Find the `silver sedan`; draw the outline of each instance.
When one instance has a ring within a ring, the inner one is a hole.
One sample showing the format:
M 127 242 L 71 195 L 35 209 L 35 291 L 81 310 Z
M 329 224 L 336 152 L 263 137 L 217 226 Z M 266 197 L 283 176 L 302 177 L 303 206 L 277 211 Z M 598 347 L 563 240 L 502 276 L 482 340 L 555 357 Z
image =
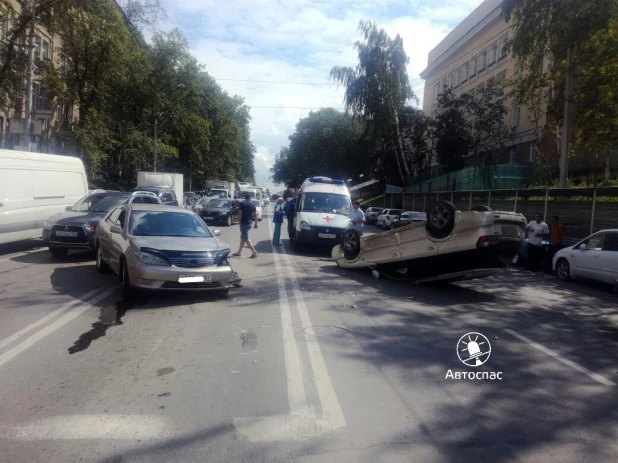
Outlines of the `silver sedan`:
M 188 210 L 176 207 L 139 204 L 117 206 L 99 224 L 96 231 L 97 269 L 102 272 L 112 270 L 120 276 L 123 294 L 130 295 L 134 289 L 167 290 L 214 290 L 227 293 L 235 281 L 232 269 L 228 261 L 229 246 L 216 237 L 221 233 L 216 229 L 213 233 L 196 214 Z

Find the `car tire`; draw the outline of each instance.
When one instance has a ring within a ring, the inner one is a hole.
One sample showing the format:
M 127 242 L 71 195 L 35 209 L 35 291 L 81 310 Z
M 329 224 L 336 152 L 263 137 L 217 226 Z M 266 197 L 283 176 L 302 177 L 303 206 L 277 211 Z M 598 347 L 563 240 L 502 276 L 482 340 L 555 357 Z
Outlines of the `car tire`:
M 342 237 L 342 247 L 344 252 L 344 256 L 346 260 L 353 260 L 358 256 L 360 251 L 361 235 L 357 230 L 353 229 L 347 229 L 344 233 Z
M 454 204 L 448 201 L 437 201 L 433 206 L 428 209 L 427 214 L 427 220 L 425 223 L 425 227 L 428 234 L 432 237 L 438 239 L 444 238 L 452 233 L 455 223 L 456 208 Z
M 102 252 L 100 248 L 100 245 L 97 245 L 96 252 L 96 267 L 98 272 L 103 273 L 108 273 L 110 270 L 109 266 L 106 264 L 102 257 Z
M 231 214 L 228 214 L 226 220 L 226 224 L 228 227 L 232 225 L 232 218 Z
M 302 247 L 301 248 L 301 244 L 295 239 L 294 239 L 290 241 L 292 241 L 292 248 L 294 252 L 300 252 Z
M 131 285 L 129 276 L 128 267 L 125 259 L 122 259 L 122 265 L 120 274 L 121 284 L 121 290 L 123 297 L 128 298 L 132 297 L 135 293 L 134 289 Z
M 67 255 L 69 250 L 66 248 L 53 247 L 49 247 L 49 252 L 55 257 L 63 257 Z
M 559 280 L 564 281 L 571 281 L 572 279 L 570 271 L 570 265 L 566 258 L 560 258 L 556 264 L 556 275 Z

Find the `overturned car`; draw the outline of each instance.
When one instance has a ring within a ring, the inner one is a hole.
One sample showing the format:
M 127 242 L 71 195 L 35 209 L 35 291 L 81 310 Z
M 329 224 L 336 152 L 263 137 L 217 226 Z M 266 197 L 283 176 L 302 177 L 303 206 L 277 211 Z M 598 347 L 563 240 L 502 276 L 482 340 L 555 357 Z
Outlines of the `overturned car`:
M 372 268 L 374 276 L 385 275 L 395 279 L 408 280 L 419 282 L 468 280 L 495 274 L 509 265 L 525 239 L 526 218 L 515 212 L 492 211 L 488 206 L 479 206 L 470 211 L 457 211 L 455 206 L 447 201 L 438 201 L 427 211 L 427 221 L 411 224 L 382 233 L 363 237 L 355 229 L 347 229 L 343 235 L 342 244 L 333 248 L 332 257 L 340 268 Z

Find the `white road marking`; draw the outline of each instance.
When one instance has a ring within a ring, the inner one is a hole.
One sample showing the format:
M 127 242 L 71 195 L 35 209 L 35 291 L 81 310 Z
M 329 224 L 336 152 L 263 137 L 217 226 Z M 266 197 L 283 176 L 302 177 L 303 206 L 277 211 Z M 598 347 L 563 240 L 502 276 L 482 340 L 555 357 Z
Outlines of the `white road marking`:
M 317 341 L 305 334 L 311 366 L 320 404 L 323 412 L 323 417 L 317 418 L 308 404 L 299 349 L 294 332 L 288 295 L 285 285 L 284 266 L 290 276 L 296 303 L 303 328 L 312 325 L 290 259 L 285 253 L 274 251 L 273 255 L 279 288 L 279 297 L 284 346 L 290 415 L 238 418 L 233 419 L 234 427 L 251 442 L 266 442 L 294 440 L 319 437 L 333 430 L 347 426 Z M 272 236 L 272 227 L 269 220 L 269 231 Z M 281 261 L 282 257 L 287 262 L 283 267 Z
M 323 418 L 329 422 L 334 430 L 346 426 L 346 422 L 322 353 L 317 338 L 309 335 L 304 330 L 313 326 L 311 322 L 307 308 L 299 286 L 295 270 L 289 257 L 282 248 L 282 253 L 287 265 L 287 270 L 290 277 L 301 321 L 304 334 L 308 347 L 309 356 L 318 394 L 321 404 L 323 412 Z
M 0 342 L 0 349 L 14 342 L 28 332 L 47 322 L 72 306 L 78 304 L 80 300 L 75 299 L 68 302 L 48 315 L 29 325 Z M 84 300 L 103 290 L 105 288 L 98 288 L 83 295 L 82 298 Z
M 107 297 L 116 290 L 111 288 L 102 293 L 74 308 L 69 312 L 54 322 L 27 338 L 19 344 L 0 355 L 0 367 L 40 341 L 77 317 L 81 314 L 90 309 L 93 305 Z
M 50 417 L 13 427 L 0 427 L 0 437 L 24 441 L 53 440 L 98 439 L 125 439 L 129 440 L 142 439 L 159 439 L 171 437 L 176 433 L 168 420 L 159 416 L 137 415 L 105 415 L 69 415 Z
M 510 329 L 505 329 L 504 331 L 520 340 L 541 351 L 579 372 L 583 373 L 601 384 L 608 386 L 616 386 L 616 383 L 598 374 L 593 372 L 582 366 L 539 344 L 529 339 Z

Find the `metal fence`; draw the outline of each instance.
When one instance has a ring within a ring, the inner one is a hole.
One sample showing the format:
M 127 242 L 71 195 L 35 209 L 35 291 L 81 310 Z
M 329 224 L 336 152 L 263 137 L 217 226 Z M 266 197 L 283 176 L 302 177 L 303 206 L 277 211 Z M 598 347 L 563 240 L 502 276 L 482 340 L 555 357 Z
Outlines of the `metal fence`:
M 426 211 L 431 204 L 438 200 L 452 201 L 459 210 L 466 211 L 477 205 L 486 205 L 494 210 L 511 211 L 521 213 L 529 220 L 533 220 L 536 214 L 541 214 L 549 224 L 553 215 L 558 215 L 565 227 L 566 236 L 575 239 L 583 238 L 601 229 L 618 228 L 618 187 L 601 188 L 543 189 L 449 191 L 417 193 L 406 193 L 390 198 L 387 202 L 389 207 L 392 200 L 396 208 L 403 204 L 403 209 L 413 211 Z

